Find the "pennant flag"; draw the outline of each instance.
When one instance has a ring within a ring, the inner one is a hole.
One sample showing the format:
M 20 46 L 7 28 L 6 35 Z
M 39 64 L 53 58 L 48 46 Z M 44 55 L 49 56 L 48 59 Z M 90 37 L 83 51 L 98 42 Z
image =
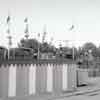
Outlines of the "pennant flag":
M 8 16 L 7 19 L 7 23 L 11 22 L 10 21 L 10 16 Z
M 51 37 L 51 41 L 55 40 L 53 39 L 55 38 Z
M 28 27 L 26 27 L 25 32 L 26 33 L 28 33 Z
M 10 33 L 10 29 L 7 29 L 7 33 L 9 34 Z
M 25 18 L 24 21 L 26 24 L 28 22 L 28 18 Z
M 40 33 L 38 33 L 38 37 L 40 37 Z
M 72 25 L 69 30 L 73 30 L 74 29 L 74 25 Z

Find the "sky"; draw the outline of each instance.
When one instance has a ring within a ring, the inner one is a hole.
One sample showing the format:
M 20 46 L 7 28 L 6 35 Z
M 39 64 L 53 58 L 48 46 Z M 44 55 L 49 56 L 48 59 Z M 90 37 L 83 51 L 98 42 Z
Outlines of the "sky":
M 14 48 L 20 40 L 20 39 L 24 37 L 24 35 L 25 25 L 24 20 L 26 16 L 28 18 L 29 28 L 29 32 L 30 38 L 38 38 L 37 34 L 40 33 L 41 38 L 38 40 L 41 41 L 44 29 L 44 27 L 46 27 L 45 30 L 47 31 L 46 40 L 49 42 L 52 36 L 54 38 L 53 42 L 56 46 L 59 45 L 60 42 L 63 41 L 62 44 L 65 45 L 69 45 L 69 46 L 73 44 L 73 45 L 77 46 L 77 47 L 82 45 L 86 42 L 92 42 L 96 44 L 98 46 L 100 43 L 100 36 L 99 38 L 100 30 L 100 0 L 0 0 L 0 36 L 1 42 L 0 40 L 0 45 L 5 46 L 7 46 L 8 41 L 7 38 L 7 34 L 6 29 L 7 31 L 7 25 L 6 21 L 8 14 L 9 11 L 11 18 L 10 28 L 12 37 L 13 45 Z M 69 30 L 72 25 L 74 25 L 74 26 L 73 30 Z M 67 40 L 67 42 L 64 41 Z

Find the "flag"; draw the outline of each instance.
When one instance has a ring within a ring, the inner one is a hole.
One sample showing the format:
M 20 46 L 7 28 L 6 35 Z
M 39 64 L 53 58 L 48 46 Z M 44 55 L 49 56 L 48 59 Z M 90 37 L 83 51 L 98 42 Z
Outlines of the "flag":
M 40 37 L 40 33 L 38 33 L 38 37 Z
M 55 38 L 51 37 L 51 41 L 53 41 L 53 39 Z
M 69 30 L 73 30 L 74 29 L 74 25 L 72 25 Z
M 28 18 L 25 18 L 24 21 L 26 24 L 28 22 Z
M 26 28 L 25 31 L 25 33 L 28 33 L 28 28 Z
M 7 19 L 7 23 L 11 22 L 10 21 L 10 16 L 8 16 Z
M 8 28 L 7 31 L 8 35 L 10 32 L 10 30 Z
M 24 32 L 27 33 L 28 33 L 28 28 L 27 26 Z

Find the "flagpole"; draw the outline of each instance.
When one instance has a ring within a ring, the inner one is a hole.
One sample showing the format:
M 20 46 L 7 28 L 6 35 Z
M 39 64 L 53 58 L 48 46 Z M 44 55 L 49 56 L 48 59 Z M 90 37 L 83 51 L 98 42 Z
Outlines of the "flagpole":
M 8 29 L 7 30 L 8 36 L 10 32 L 9 29 L 9 25 L 10 27 L 9 22 L 9 16 L 8 14 L 7 23 Z M 8 40 L 8 61 L 9 59 L 9 38 L 7 36 Z
M 8 38 L 9 44 L 8 42 L 9 47 L 8 48 L 8 61 L 10 58 L 10 51 L 12 43 L 12 39 L 11 41 L 12 38 L 9 34 Z
M 8 38 L 7 36 L 8 40 L 8 61 L 10 58 L 10 50 L 12 43 L 12 36 L 10 34 L 10 15 L 8 13 L 7 22 L 7 26 L 8 26 L 7 30 Z
M 72 47 L 73 51 L 72 49 L 73 53 L 73 61 L 75 59 L 75 55 L 74 57 L 75 53 L 74 46 Z
M 28 22 L 28 18 L 25 18 L 24 22 L 25 24 L 25 37 L 27 41 L 29 37 L 29 28 L 28 30 L 29 27 Z
M 38 33 L 38 61 L 40 57 L 40 45 L 39 45 L 40 33 Z
M 72 57 L 73 61 L 75 58 L 74 54 L 75 56 L 74 44 L 73 43 L 74 41 L 72 39 Z M 69 30 L 70 31 L 72 32 L 74 28 L 74 25 L 72 25 Z

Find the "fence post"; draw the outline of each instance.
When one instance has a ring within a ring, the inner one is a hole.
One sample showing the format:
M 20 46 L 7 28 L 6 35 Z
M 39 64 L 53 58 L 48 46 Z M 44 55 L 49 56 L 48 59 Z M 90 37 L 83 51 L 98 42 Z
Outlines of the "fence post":
M 2 91 L 1 97 L 3 98 L 7 98 L 8 96 L 8 88 L 9 74 L 9 65 L 2 65 L 1 69 L 1 73 L 2 79 L 0 81 L 1 81 Z
M 32 65 L 34 64 L 31 64 L 29 70 L 29 95 L 34 95 L 36 92 L 36 64 Z
M 11 64 L 9 67 L 9 81 L 8 94 L 9 97 L 13 97 L 16 96 L 16 67 L 18 66 Z
M 58 64 L 54 64 L 53 69 L 53 85 L 54 93 L 61 93 L 62 89 L 62 65 Z
M 48 64 L 47 69 L 47 92 L 52 92 L 53 90 L 53 64 Z
M 72 91 L 76 89 L 77 82 L 76 79 L 76 66 L 77 68 L 76 64 L 68 64 L 68 78 L 67 76 L 68 82 L 67 81 L 68 85 L 66 86 L 68 86 L 67 90 L 70 91 Z
M 67 64 L 63 64 L 62 73 L 63 74 L 62 77 L 63 81 L 61 82 L 63 83 L 62 86 L 63 91 L 66 91 L 68 87 L 68 65 Z

